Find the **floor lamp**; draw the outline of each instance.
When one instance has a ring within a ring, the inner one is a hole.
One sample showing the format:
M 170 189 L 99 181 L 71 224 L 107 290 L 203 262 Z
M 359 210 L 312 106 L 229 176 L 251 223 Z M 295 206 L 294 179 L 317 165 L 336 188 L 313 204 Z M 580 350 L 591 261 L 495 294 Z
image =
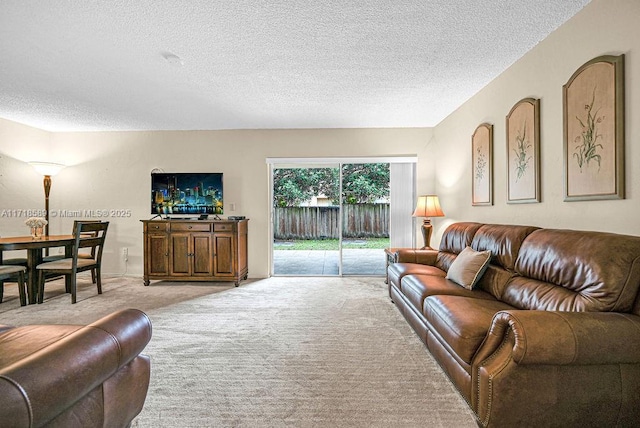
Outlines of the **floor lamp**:
M 48 221 L 44 228 L 44 236 L 49 236 L 49 198 L 50 190 L 52 182 L 51 177 L 59 173 L 65 166 L 61 164 L 46 162 L 29 162 L 30 165 L 39 173 L 45 177 L 43 182 L 44 186 L 45 202 L 45 219 Z
M 430 249 L 430 240 L 433 228 L 431 224 L 430 217 L 442 217 L 444 214 L 440 206 L 439 200 L 437 195 L 425 195 L 423 196 L 419 196 L 415 209 L 412 215 L 414 217 L 425 217 L 422 227 L 422 231 L 424 242 L 424 249 Z

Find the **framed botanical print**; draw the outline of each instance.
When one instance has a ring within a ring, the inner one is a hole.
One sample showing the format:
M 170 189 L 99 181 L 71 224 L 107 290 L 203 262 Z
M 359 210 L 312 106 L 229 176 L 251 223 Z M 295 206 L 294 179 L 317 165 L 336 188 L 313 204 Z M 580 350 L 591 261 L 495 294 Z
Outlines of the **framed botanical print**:
M 493 205 L 493 125 L 487 123 L 483 123 L 477 127 L 472 136 L 472 206 Z
M 507 203 L 531 203 L 540 202 L 540 140 L 539 99 L 527 98 L 515 104 L 506 118 L 507 158 Z
M 616 56 L 607 55 L 595 58 L 580 67 L 563 87 L 564 179 L 565 201 L 572 201 L 602 199 L 624 199 L 624 55 Z

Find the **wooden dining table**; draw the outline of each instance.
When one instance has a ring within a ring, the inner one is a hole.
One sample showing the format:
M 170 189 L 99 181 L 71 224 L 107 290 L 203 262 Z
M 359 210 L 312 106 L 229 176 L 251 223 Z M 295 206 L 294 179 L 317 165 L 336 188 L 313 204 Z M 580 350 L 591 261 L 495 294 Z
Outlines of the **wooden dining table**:
M 42 250 L 46 248 L 60 247 L 64 247 L 65 257 L 72 257 L 72 249 L 75 239 L 74 235 L 51 235 L 38 238 L 30 236 L 6 237 L 0 238 L 0 264 L 2 264 L 3 256 L 3 251 L 18 250 L 27 250 L 27 290 L 29 303 L 36 303 L 37 295 L 37 286 L 38 276 L 36 267 L 43 261 Z M 70 288 L 70 278 L 66 276 L 66 286 L 67 292 Z

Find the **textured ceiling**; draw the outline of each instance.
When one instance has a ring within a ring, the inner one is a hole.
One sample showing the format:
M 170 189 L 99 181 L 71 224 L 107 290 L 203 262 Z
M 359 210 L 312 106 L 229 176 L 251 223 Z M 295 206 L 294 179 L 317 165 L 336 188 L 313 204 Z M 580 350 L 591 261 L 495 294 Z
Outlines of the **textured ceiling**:
M 0 5 L 0 117 L 51 131 L 268 129 L 281 128 L 428 127 L 438 123 L 588 3 L 590 0 L 319 0 L 133 0 L 1 0 Z M 183 64 L 173 64 L 164 58 L 169 52 L 178 55 Z

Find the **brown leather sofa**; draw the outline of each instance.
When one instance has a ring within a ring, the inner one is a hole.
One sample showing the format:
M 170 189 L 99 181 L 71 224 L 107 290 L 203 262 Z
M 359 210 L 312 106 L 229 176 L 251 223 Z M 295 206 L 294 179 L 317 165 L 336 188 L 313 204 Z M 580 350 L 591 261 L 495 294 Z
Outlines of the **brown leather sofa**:
M 18 327 L 0 326 L 0 427 L 126 427 L 141 410 L 146 397 L 150 376 L 150 362 L 148 357 L 140 354 L 151 338 L 151 324 L 147 316 L 138 310 L 128 309 L 113 313 L 87 326 L 67 325 L 34 325 Z
M 640 237 L 597 232 L 545 229 L 533 227 L 471 223 L 456 223 L 446 229 L 439 250 L 399 250 L 388 271 L 390 297 L 476 414 L 478 425 L 490 427 L 556 426 L 605 427 L 639 426 L 640 417 Z M 447 271 L 460 252 L 468 246 L 478 251 L 491 250 L 490 264 L 474 288 L 469 290 L 445 278 Z

